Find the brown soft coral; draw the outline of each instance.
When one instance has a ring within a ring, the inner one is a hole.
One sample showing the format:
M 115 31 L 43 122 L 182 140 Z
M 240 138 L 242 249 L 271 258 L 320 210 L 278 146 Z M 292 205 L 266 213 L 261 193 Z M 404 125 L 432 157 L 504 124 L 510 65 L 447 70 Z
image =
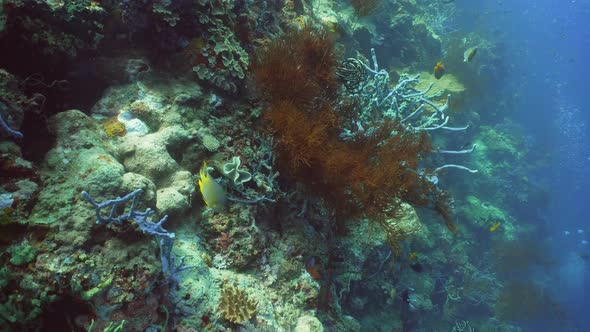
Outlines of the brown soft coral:
M 313 113 L 298 109 L 293 102 L 278 102 L 270 105 L 264 116 L 277 140 L 277 153 L 280 166 L 288 170 L 288 174 L 303 182 L 316 193 L 320 195 L 341 215 L 352 216 L 360 213 L 373 216 L 383 215 L 392 205 L 400 204 L 400 199 L 417 202 L 422 183 L 415 170 L 423 153 L 431 149 L 426 135 L 417 135 L 407 132 L 399 123 L 389 122 L 382 125 L 370 136 L 351 142 L 340 141 L 337 113 L 327 103 Z M 392 136 L 394 130 L 397 134 Z
M 252 66 L 253 77 L 257 87 L 261 94 L 272 103 L 280 101 L 290 101 L 299 105 L 308 104 L 320 97 L 332 99 L 335 95 L 337 87 L 336 78 L 334 69 L 337 63 L 337 58 L 334 51 L 334 40 L 324 31 L 315 29 L 307 25 L 301 29 L 288 32 L 280 38 L 274 40 L 259 50 Z
M 334 44 L 324 33 L 305 26 L 303 30 L 291 31 L 284 36 L 271 42 L 258 52 L 253 70 L 255 82 L 262 96 L 270 103 L 263 117 L 276 139 L 275 149 L 280 167 L 294 180 L 302 182 L 315 194 L 324 199 L 340 219 L 363 215 L 381 219 L 390 218 L 396 215 L 402 202 L 426 206 L 435 191 L 434 186 L 417 173 L 418 165 L 424 154 L 432 150 L 428 136 L 424 133 L 409 132 L 397 120 L 376 124 L 370 135 L 361 135 L 353 140 L 343 141 L 339 136 L 346 116 L 355 115 L 359 111 L 355 104 L 344 101 L 337 102 L 337 85 L 335 77 L 336 59 L 333 50 Z M 387 231 L 392 243 L 396 237 L 395 231 Z
M 335 114 L 328 108 L 317 113 L 310 113 L 300 110 L 293 102 L 287 101 L 281 101 L 271 104 L 264 115 L 271 129 L 278 139 L 278 143 L 281 148 L 278 152 L 279 158 L 282 166 L 288 168 L 292 174 L 296 175 L 318 165 L 318 157 L 322 154 L 327 153 L 329 149 L 329 129 L 333 128 L 336 120 Z

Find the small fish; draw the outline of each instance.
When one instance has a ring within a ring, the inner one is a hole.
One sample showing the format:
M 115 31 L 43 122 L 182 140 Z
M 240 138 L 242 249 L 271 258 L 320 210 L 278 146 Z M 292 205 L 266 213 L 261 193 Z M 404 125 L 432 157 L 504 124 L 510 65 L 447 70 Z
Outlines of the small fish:
M 583 234 L 584 232 L 584 230 L 580 229 L 578 229 L 577 232 L 579 234 Z
M 436 79 L 439 79 L 443 76 L 445 72 L 445 68 L 442 62 L 440 60 L 434 67 L 434 75 Z
M 336 33 L 337 31 L 337 24 L 333 22 L 328 22 L 325 24 L 327 31 L 328 31 L 332 33 Z
M 464 62 L 471 62 L 471 61 L 476 54 L 477 52 L 477 47 L 473 47 L 468 49 L 464 52 Z
M 410 260 L 416 260 L 418 257 L 417 251 L 416 253 L 415 251 L 411 253 L 409 257 Z
M 414 272 L 421 273 L 423 271 L 423 267 L 420 263 L 416 262 L 412 264 L 410 264 L 410 266 Z
M 410 298 L 409 291 L 410 290 L 406 289 L 400 294 L 403 302 L 409 304 L 410 302 Z
M 581 243 L 583 245 L 587 245 L 588 243 L 588 241 L 586 240 L 582 240 Z
M 501 226 L 501 222 L 497 222 L 493 224 L 489 229 L 490 232 L 494 232 L 495 231 Z
M 565 236 L 567 236 L 571 234 L 570 231 L 566 230 L 563 232 Z
M 208 169 L 205 161 L 199 173 L 200 177 L 198 181 L 198 185 L 204 201 L 207 206 L 218 212 L 221 212 L 225 210 L 227 200 L 225 192 L 221 185 L 215 181 L 215 179 L 208 174 Z
M 317 256 L 311 256 L 305 260 L 305 268 L 306 270 L 314 280 L 320 280 L 321 278 L 321 274 L 318 269 L 319 259 Z
M 336 19 L 333 17 L 326 17 L 322 19 L 322 22 L 327 31 L 331 32 L 332 33 L 338 33 L 339 29 L 340 29 L 339 26 L 337 19 Z
M 306 24 L 306 20 L 304 16 L 299 16 L 294 19 L 293 20 L 294 24 L 300 29 L 302 29 L 304 28 Z

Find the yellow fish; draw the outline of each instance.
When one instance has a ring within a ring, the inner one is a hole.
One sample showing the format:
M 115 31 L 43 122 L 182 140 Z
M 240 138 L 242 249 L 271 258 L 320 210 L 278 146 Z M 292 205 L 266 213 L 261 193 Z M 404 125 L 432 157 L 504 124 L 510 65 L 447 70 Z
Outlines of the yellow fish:
M 445 72 L 445 68 L 442 62 L 440 60 L 434 67 L 434 75 L 436 79 L 439 79 L 443 76 Z
M 203 199 L 207 206 L 218 212 L 221 212 L 225 210 L 227 200 L 226 195 L 224 190 L 219 183 L 217 183 L 213 177 L 209 176 L 206 162 L 203 162 L 203 165 L 199 173 L 200 177 L 198 181 L 199 188 L 202 195 Z
M 501 226 L 501 222 L 497 222 L 493 224 L 489 229 L 490 232 L 494 232 L 496 230 Z
M 474 47 L 470 48 L 464 52 L 464 62 L 470 62 L 476 54 L 477 52 L 477 47 Z
M 299 29 L 303 29 L 304 28 L 306 24 L 306 20 L 305 17 L 301 16 L 299 16 L 292 20 Z

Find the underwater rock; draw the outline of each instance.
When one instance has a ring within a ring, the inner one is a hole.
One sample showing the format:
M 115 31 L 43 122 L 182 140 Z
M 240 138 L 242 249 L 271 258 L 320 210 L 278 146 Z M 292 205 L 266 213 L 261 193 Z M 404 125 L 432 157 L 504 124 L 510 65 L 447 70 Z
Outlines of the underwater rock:
M 125 137 L 125 139 L 119 147 L 119 151 L 123 164 L 126 170 L 143 175 L 152 180 L 158 187 L 168 181 L 170 176 L 181 169 L 177 162 L 172 157 L 167 149 L 167 145 L 172 145 L 181 144 L 186 141 L 187 135 L 184 129 L 179 127 L 174 126 L 165 128 L 161 131 L 140 137 L 134 136 Z
M 72 166 L 75 173 L 81 176 L 76 180 L 78 184 L 76 187 L 81 188 L 93 196 L 102 195 L 106 196 L 110 193 L 116 192 L 121 186 L 121 179 L 125 171 L 124 167 L 113 157 L 107 154 L 101 149 L 94 148 L 79 152 L 77 160 L 73 162 Z
M 476 157 L 491 160 L 511 160 L 510 163 L 515 163 L 525 155 L 527 151 L 524 147 L 523 140 L 510 133 L 507 129 L 513 125 L 509 122 L 500 124 L 495 127 L 485 126 L 481 127 L 475 143 L 479 145 L 476 151 Z M 517 131 L 514 128 L 510 131 Z
M 215 152 L 220 148 L 221 144 L 217 138 L 210 134 L 205 130 L 200 130 L 199 129 L 198 134 L 200 136 L 203 147 L 210 152 Z
M 87 222 L 80 218 L 89 212 L 77 204 L 71 204 L 79 199 L 79 193 L 83 190 L 87 191 L 94 196 L 110 196 L 120 188 L 125 168 L 108 152 L 112 147 L 104 142 L 106 137 L 97 121 L 77 110 L 71 110 L 59 113 L 48 121 L 49 129 L 56 138 L 56 146 L 46 154 L 45 159 L 40 168 L 40 172 L 46 176 L 45 186 L 41 188 L 37 202 L 32 211 L 28 222 L 34 224 L 53 224 L 68 225 L 73 230 L 88 232 Z
M 102 96 L 93 106 L 90 113 L 92 117 L 98 120 L 105 120 L 116 116 L 119 114 L 120 110 L 129 105 L 135 100 L 137 99 L 139 93 L 136 84 L 125 84 L 123 85 L 116 85 L 109 87 L 104 91 Z
M 117 117 L 118 121 L 119 121 L 124 125 L 125 129 L 127 135 L 137 136 L 141 136 L 145 135 L 150 131 L 147 125 L 141 120 L 137 118 L 134 118 L 132 114 L 128 112 L 121 112 Z
M 3 33 L 12 37 L 7 39 L 20 44 L 20 48 L 27 50 L 40 58 L 44 57 L 54 62 L 69 60 L 77 56 L 79 52 L 95 50 L 103 36 L 104 21 L 107 16 L 103 8 L 98 4 L 76 2 L 52 1 L 37 1 L 33 2 L 13 0 L 6 0 L 4 4 L 7 28 Z M 24 55 L 28 58 L 29 54 Z
M 164 215 L 170 215 L 179 214 L 183 213 L 188 210 L 189 206 L 187 196 L 180 193 L 174 188 L 163 188 L 158 190 L 157 195 L 157 203 L 156 205 L 159 212 Z
M 20 147 L 11 141 L 4 141 L 0 143 L 0 198 L 0 225 L 7 225 L 15 223 L 22 223 L 28 216 L 36 200 L 40 186 L 41 181 L 36 168 L 30 161 L 23 159 Z
M 514 224 L 514 218 L 507 212 L 490 202 L 484 201 L 475 196 L 471 195 L 458 207 L 458 212 L 474 229 L 486 232 L 498 234 L 498 236 L 506 240 L 513 240 L 517 237 L 518 229 Z
M 295 327 L 294 332 L 323 332 L 324 328 L 322 324 L 318 318 L 313 316 L 309 316 L 305 315 L 306 316 L 302 316 L 297 319 L 297 324 Z
M 389 23 L 388 31 L 381 32 L 389 37 L 383 40 L 383 48 L 380 52 L 384 55 L 392 55 L 404 64 L 416 62 L 427 62 L 436 63 L 439 59 L 441 55 L 442 46 L 440 38 L 433 33 L 428 29 L 427 25 L 415 16 L 403 10 L 393 14 Z
M 138 189 L 142 189 L 142 193 L 141 200 L 148 206 L 154 206 L 156 201 L 156 187 L 154 183 L 148 178 L 142 175 L 135 173 L 130 172 L 123 174 L 122 178 L 120 191 L 123 192 L 128 193 Z
M 92 148 L 79 151 L 75 159 L 71 164 L 65 165 L 57 174 L 53 174 L 54 180 L 60 179 L 60 181 L 51 186 L 47 186 L 41 189 L 38 201 L 33 210 L 29 221 L 33 223 L 50 224 L 58 222 L 63 223 L 72 219 L 75 214 L 73 210 L 77 209 L 77 205 L 70 203 L 77 200 L 80 192 L 84 189 L 94 196 L 110 196 L 120 188 L 124 169 L 115 159 L 100 148 Z M 60 162 L 55 160 L 47 163 L 41 172 L 51 171 L 47 167 Z M 49 159 L 55 155 L 48 154 Z
M 169 187 L 174 188 L 183 195 L 187 196 L 195 191 L 195 182 L 193 176 L 190 172 L 185 170 L 181 170 L 173 174 L 169 179 Z
M 50 131 L 56 138 L 56 144 L 59 148 L 73 151 L 81 149 L 87 149 L 93 147 L 102 147 L 106 137 L 99 123 L 79 110 L 69 110 L 57 114 L 49 119 L 48 124 Z
M 21 87 L 22 85 L 18 78 L 0 67 L 0 115 L 9 128 L 16 130 L 20 130 L 23 122 L 26 111 L 39 111 L 39 106 L 37 103 L 37 99 L 33 98 L 27 97 Z M 4 137 L 5 133 L 0 129 L 0 137 Z

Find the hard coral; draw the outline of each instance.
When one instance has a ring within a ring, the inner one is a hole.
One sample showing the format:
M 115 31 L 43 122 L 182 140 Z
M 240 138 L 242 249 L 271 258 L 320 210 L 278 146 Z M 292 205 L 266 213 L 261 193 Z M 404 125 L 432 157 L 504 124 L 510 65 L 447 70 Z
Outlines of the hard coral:
M 219 304 L 219 309 L 224 318 L 234 323 L 239 324 L 249 320 L 256 312 L 257 301 L 249 298 L 243 290 L 227 285 L 221 290 L 221 294 Z

